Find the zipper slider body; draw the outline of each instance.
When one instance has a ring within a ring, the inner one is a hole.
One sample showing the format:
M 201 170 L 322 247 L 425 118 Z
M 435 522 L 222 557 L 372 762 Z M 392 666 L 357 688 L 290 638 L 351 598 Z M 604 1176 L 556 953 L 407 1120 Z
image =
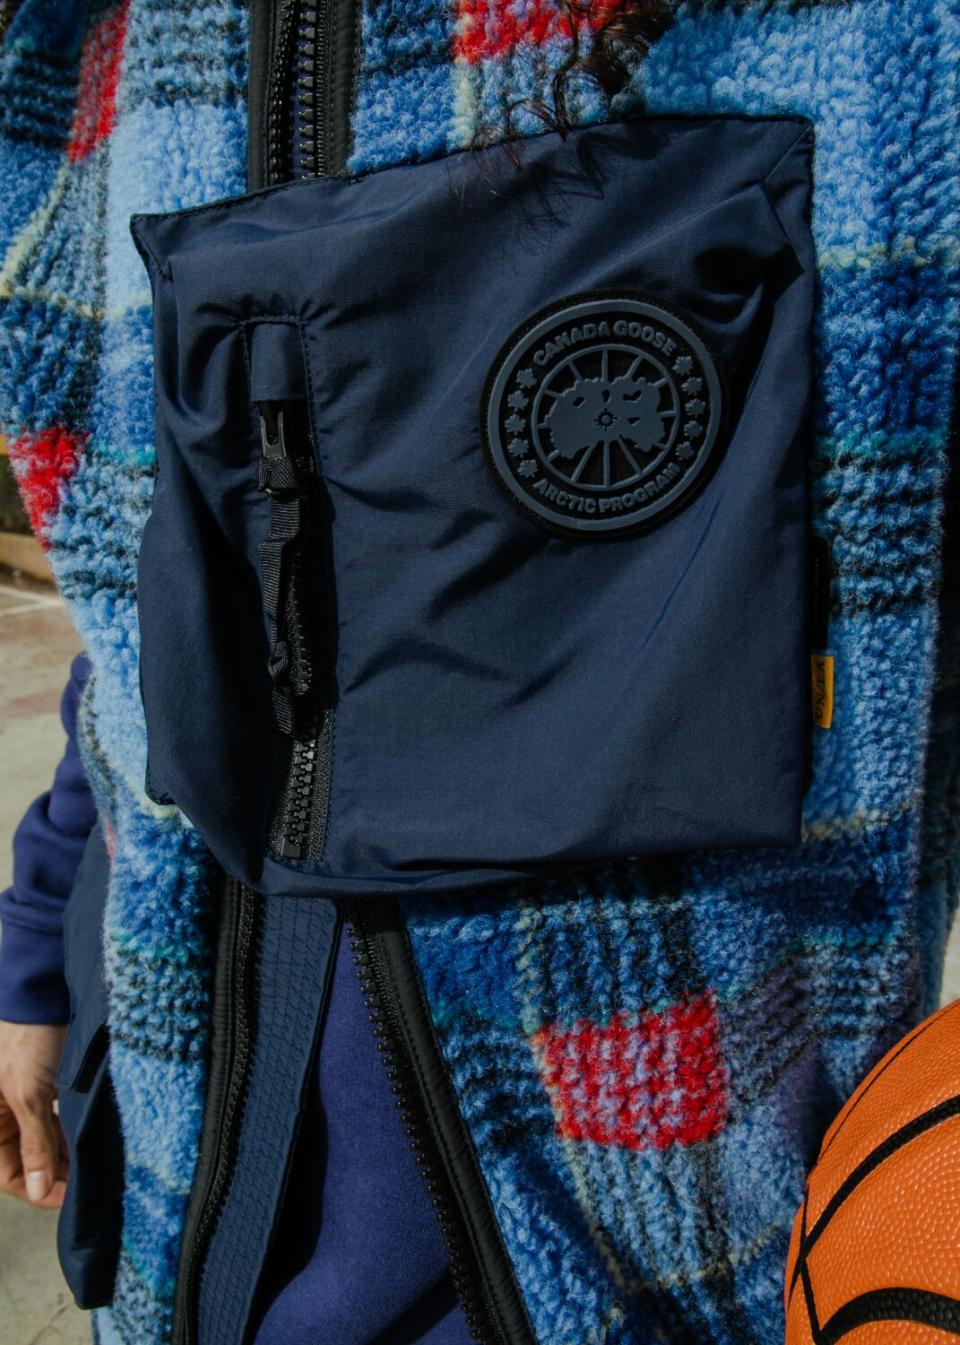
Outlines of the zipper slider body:
M 259 476 L 259 488 L 273 498 L 299 493 L 300 485 L 296 467 L 288 451 L 286 424 L 286 411 L 283 401 L 260 401 L 258 405 L 261 445 Z

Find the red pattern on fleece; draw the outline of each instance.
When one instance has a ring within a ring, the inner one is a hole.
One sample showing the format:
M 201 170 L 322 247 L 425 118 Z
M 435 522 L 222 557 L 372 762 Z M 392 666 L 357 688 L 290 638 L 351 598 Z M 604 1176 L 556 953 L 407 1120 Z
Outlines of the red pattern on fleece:
M 74 434 L 60 426 L 38 432 L 23 434 L 10 444 L 9 453 L 32 529 L 42 542 L 58 508 L 63 487 L 76 470 L 88 436 Z
M 709 992 L 695 999 L 681 1002 L 660 1013 L 646 1013 L 637 1021 L 619 1014 L 603 1026 L 582 1020 L 569 1029 L 545 1027 L 532 1038 L 542 1076 L 555 1110 L 558 1137 L 639 1150 L 697 1143 L 721 1132 L 729 1114 L 728 1074 L 721 1052 L 715 998 Z
M 507 54 L 522 45 L 541 45 L 555 37 L 570 37 L 571 23 L 556 0 L 529 0 L 525 3 L 507 6 L 500 0 L 459 0 L 454 49 L 454 57 L 473 63 Z M 624 5 L 624 0 L 594 0 L 589 13 L 584 14 L 577 25 L 581 32 L 594 32 Z
M 116 100 L 127 27 L 128 0 L 124 0 L 119 6 L 107 14 L 91 31 L 85 40 L 81 57 L 76 113 L 67 149 L 68 157 L 75 162 L 85 159 L 112 131 L 116 117 Z

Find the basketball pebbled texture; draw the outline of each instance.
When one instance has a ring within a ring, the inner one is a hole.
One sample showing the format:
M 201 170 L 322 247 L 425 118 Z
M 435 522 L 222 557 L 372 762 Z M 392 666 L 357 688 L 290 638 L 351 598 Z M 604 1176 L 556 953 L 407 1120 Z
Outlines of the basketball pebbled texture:
M 793 1229 L 785 1288 L 788 1345 L 908 1345 L 934 1345 L 960 1341 L 960 1000 L 924 1021 L 892 1048 L 864 1080 L 828 1130 Z

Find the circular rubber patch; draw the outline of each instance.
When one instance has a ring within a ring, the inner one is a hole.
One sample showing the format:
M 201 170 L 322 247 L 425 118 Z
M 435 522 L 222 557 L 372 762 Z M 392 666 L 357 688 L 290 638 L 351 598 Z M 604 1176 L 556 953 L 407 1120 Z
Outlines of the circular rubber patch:
M 549 529 L 566 534 L 607 538 L 652 526 L 689 501 L 709 476 L 723 417 L 723 391 L 716 362 L 688 319 L 646 296 L 609 294 L 570 297 L 534 315 L 509 339 L 487 377 L 481 416 L 485 444 L 496 474 L 525 515 Z

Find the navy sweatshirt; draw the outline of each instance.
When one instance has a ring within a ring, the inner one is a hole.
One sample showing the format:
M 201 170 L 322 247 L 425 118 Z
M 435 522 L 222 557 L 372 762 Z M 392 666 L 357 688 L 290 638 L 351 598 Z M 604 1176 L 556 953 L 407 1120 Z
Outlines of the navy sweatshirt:
M 315 1086 L 309 1093 L 293 1180 L 268 1261 L 256 1345 L 306 1345 L 321 1336 L 328 1345 L 469 1345 L 471 1338 L 454 1293 L 436 1218 L 404 1132 L 368 1017 L 347 941 L 340 939 L 317 1062 Z M 68 741 L 51 789 L 31 804 L 14 837 L 14 882 L 0 897 L 0 1019 L 23 1023 L 63 1024 L 69 1020 L 69 1004 L 63 966 L 63 910 L 95 818 L 95 807 L 75 742 L 77 706 L 90 669 L 83 655 L 74 660 L 60 710 Z
M 75 657 L 61 703 L 61 718 L 68 737 L 64 755 L 57 767 L 52 788 L 37 798 L 26 812 L 13 838 L 14 885 L 0 895 L 0 1019 L 19 1023 L 66 1024 L 70 1014 L 63 959 L 63 910 L 97 814 L 75 740 L 77 706 L 89 673 L 89 663 L 83 654 Z

